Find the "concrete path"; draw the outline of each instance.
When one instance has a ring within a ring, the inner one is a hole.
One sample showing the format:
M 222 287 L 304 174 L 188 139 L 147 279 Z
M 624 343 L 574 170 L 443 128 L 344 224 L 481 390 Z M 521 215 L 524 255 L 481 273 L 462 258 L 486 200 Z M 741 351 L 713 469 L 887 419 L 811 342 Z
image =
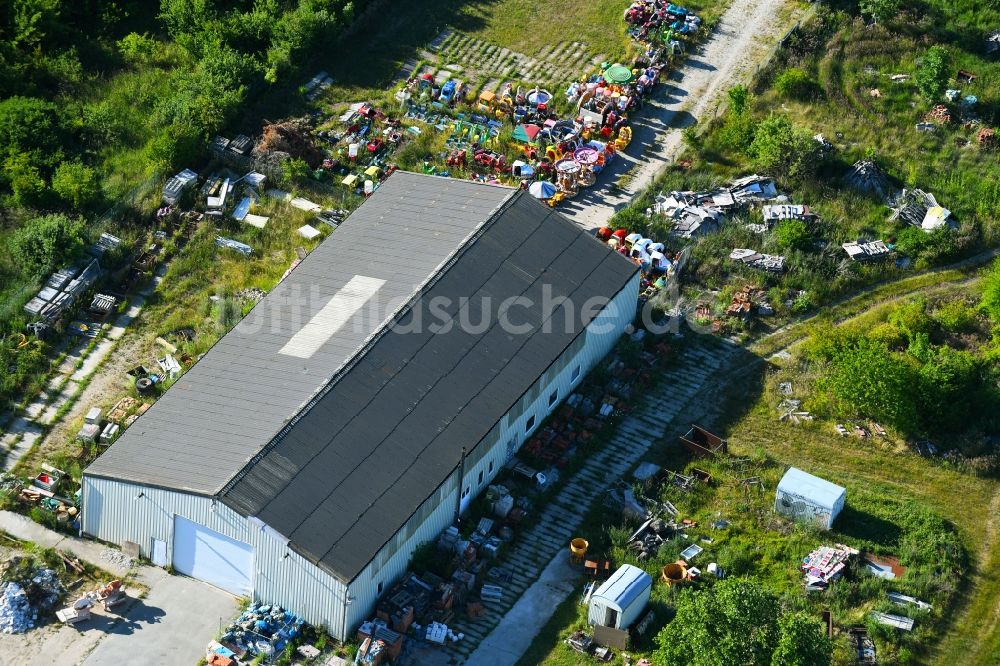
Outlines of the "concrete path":
M 594 502 L 602 501 L 605 492 L 641 459 L 656 441 L 681 434 L 718 405 L 718 394 L 744 351 L 731 344 L 696 344 L 688 349 L 663 372 L 662 380 L 655 390 L 646 395 L 644 405 L 622 421 L 614 437 L 602 450 L 591 455 L 584 464 L 565 484 L 556 498 L 541 511 L 535 524 L 520 537 L 510 553 L 500 564 L 512 572 L 514 580 L 504 584 L 504 594 L 500 603 L 491 603 L 485 616 L 475 621 L 461 614 L 453 623 L 452 630 L 465 633 L 466 639 L 450 646 L 452 663 L 485 664 L 492 666 L 513 666 L 530 645 L 555 608 L 575 590 L 572 581 L 580 579 L 578 574 L 568 578 L 566 561 L 569 541 L 575 534 L 585 513 Z
M 650 185 L 683 151 L 683 129 L 714 114 L 730 88 L 749 79 L 754 70 L 794 23 L 795 7 L 789 0 L 734 0 L 708 42 L 695 53 L 689 54 L 682 68 L 670 73 L 666 81 L 631 124 L 633 135 L 632 144 L 599 175 L 598 184 L 559 206 L 558 210 L 586 229 L 596 229 L 605 225 L 614 213 L 628 205 L 632 199 Z M 615 192 L 608 186 L 621 180 L 622 187 Z
M 238 601 L 233 595 L 196 580 L 180 576 L 172 576 L 160 568 L 132 564 L 116 550 L 93 541 L 76 538 L 55 532 L 15 513 L 0 510 L 0 530 L 20 539 L 67 552 L 89 563 L 122 577 L 134 570 L 138 581 L 150 589 L 143 598 L 134 598 L 111 613 L 95 610 L 92 619 L 75 627 L 64 626 L 53 623 L 18 636 L 0 635 L 0 666 L 51 666 L 55 664 L 70 666 L 115 666 L 137 663 L 189 666 L 204 656 L 205 646 L 238 611 Z

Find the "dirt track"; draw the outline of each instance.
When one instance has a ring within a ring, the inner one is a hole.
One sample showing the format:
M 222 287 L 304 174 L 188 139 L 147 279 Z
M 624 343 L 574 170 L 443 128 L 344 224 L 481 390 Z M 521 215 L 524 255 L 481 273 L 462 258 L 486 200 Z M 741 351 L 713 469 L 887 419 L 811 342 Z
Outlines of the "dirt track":
M 627 205 L 634 196 L 649 185 L 683 151 L 682 130 L 714 113 L 728 90 L 736 84 L 744 83 L 794 23 L 801 12 L 789 0 L 734 0 L 711 37 L 697 52 L 689 54 L 683 66 L 670 74 L 654 99 L 649 100 L 639 117 L 632 122 L 633 140 L 625 154 L 618 157 L 600 177 L 600 185 L 561 205 L 559 210 L 585 228 L 594 229 L 604 225 L 616 211 Z M 627 181 L 618 192 L 611 191 L 608 186 L 624 176 Z

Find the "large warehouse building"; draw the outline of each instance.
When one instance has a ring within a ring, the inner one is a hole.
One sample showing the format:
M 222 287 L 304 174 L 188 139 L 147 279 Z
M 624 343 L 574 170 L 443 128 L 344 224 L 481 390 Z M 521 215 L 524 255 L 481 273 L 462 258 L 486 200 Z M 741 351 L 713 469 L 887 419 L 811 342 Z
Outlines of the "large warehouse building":
M 615 343 L 635 315 L 639 276 L 635 266 L 523 191 L 439 177 L 396 173 L 193 367 L 83 475 L 83 532 L 105 541 L 134 546 L 154 562 L 236 593 L 288 607 L 341 639 L 371 613 L 379 594 L 404 573 L 415 546 L 437 537 L 513 456 L 525 439 Z

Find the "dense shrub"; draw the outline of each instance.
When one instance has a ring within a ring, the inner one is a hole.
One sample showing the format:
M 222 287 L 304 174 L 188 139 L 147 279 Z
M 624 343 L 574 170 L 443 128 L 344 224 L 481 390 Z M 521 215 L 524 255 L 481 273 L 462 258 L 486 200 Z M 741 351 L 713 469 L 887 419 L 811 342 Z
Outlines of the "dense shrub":
M 816 95 L 819 90 L 818 83 L 805 71 L 799 68 L 792 67 L 781 73 L 775 80 L 774 86 L 778 93 L 785 97 L 800 100 L 806 100 Z
M 24 272 L 29 275 L 41 275 L 76 258 L 83 251 L 85 229 L 83 221 L 58 214 L 53 214 L 29 220 L 9 239 L 9 247 L 14 259 Z

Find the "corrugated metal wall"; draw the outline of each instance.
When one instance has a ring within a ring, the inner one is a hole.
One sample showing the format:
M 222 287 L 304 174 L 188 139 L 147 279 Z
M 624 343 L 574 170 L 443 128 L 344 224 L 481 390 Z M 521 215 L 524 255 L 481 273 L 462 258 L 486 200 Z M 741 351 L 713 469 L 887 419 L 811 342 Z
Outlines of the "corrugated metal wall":
M 283 605 L 306 618 L 311 624 L 325 626 L 332 635 L 343 640 L 345 623 L 348 633 L 372 615 L 380 592 L 384 592 L 405 573 L 415 547 L 436 537 L 452 523 L 459 488 L 457 468 L 438 492 L 438 504 L 425 521 L 410 532 L 409 538 L 400 537 L 390 542 L 350 587 L 349 602 L 345 605 L 346 586 L 286 547 L 286 541 L 253 519 L 246 518 L 210 498 L 85 476 L 83 485 L 84 533 L 115 544 L 131 541 L 139 544 L 144 556 L 149 557 L 153 538 L 167 541 L 168 558 L 173 548 L 173 516 L 179 515 L 254 547 L 255 569 L 253 576 L 254 598 Z M 592 367 L 607 355 L 635 316 L 639 282 L 638 274 L 589 325 L 583 347 L 573 347 L 553 366 L 561 370 L 528 393 L 534 398 L 515 418 L 505 417 L 500 424 L 494 444 L 466 466 L 463 485 L 474 495 L 483 491 L 535 428 L 567 397 Z M 557 400 L 551 407 L 547 402 L 553 391 L 557 391 Z M 534 425 L 526 430 L 526 422 L 534 415 Z
M 139 544 L 143 555 L 149 558 L 153 538 L 167 542 L 168 558 L 172 557 L 174 515 L 180 516 L 254 547 L 254 569 L 252 580 L 255 598 L 270 603 L 277 603 L 303 616 L 311 624 L 327 627 L 331 634 L 340 637 L 344 626 L 343 612 L 346 586 L 288 548 L 285 540 L 258 521 L 245 518 L 220 502 L 213 502 L 211 498 L 152 488 L 99 478 L 83 477 L 83 532 L 102 540 L 118 544 L 129 541 Z

